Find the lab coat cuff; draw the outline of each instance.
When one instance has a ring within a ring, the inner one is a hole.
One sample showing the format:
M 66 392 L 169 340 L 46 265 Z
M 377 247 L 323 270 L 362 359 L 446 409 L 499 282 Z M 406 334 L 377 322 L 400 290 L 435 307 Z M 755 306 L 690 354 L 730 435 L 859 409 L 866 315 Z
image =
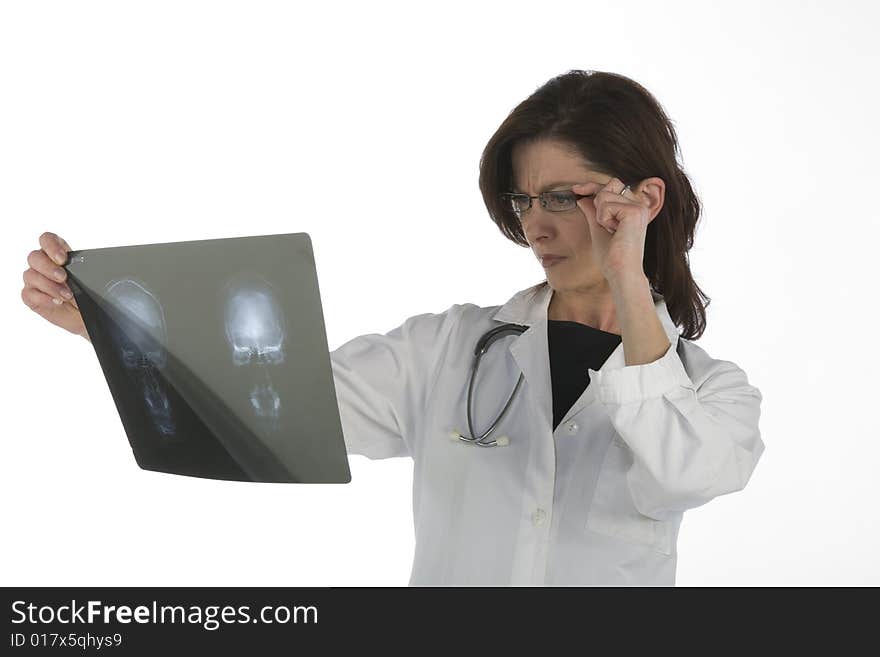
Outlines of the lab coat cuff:
M 677 352 L 676 345 L 677 341 L 673 341 L 663 356 L 650 363 L 623 367 L 606 371 L 595 372 L 589 369 L 591 381 L 597 381 L 597 397 L 604 404 L 623 404 L 642 401 L 659 397 L 679 387 L 695 389 L 694 385 L 686 371 Z

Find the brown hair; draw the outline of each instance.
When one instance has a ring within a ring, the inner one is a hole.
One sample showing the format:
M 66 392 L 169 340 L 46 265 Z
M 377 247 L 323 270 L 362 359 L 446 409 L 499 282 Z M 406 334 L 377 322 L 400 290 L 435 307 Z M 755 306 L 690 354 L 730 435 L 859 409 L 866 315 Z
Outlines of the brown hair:
M 480 160 L 479 186 L 490 216 L 505 237 L 522 246 L 529 246 L 516 215 L 498 199 L 498 194 L 512 190 L 513 183 L 511 155 L 514 144 L 548 138 L 563 142 L 571 146 L 598 171 L 618 178 L 625 183 L 634 184 L 648 177 L 660 177 L 665 183 L 664 206 L 647 227 L 643 267 L 652 288 L 664 297 L 671 319 L 682 329 L 681 338 L 695 340 L 704 333 L 706 322 L 705 309 L 711 301 L 696 284 L 690 270 L 688 256 L 702 207 L 687 176 L 677 162 L 679 147 L 675 129 L 659 102 L 640 84 L 622 75 L 598 71 L 571 70 L 548 81 L 513 109 L 486 145 Z

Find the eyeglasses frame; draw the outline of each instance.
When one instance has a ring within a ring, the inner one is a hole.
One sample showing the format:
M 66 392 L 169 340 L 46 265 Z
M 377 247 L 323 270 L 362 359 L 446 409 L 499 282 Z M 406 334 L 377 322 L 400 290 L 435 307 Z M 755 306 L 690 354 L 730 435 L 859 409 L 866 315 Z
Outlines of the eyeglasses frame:
M 572 193 L 576 197 L 576 201 L 581 198 L 587 198 L 595 196 L 595 194 L 584 195 L 575 193 L 571 190 L 549 190 L 535 196 L 530 196 L 524 193 L 520 193 L 508 192 L 499 194 L 498 198 L 503 202 L 504 197 L 527 197 L 529 200 L 529 205 L 525 210 L 521 210 L 518 214 L 515 210 L 511 210 L 515 216 L 520 217 L 533 206 L 532 199 L 541 199 L 541 207 L 550 212 L 568 212 L 575 207 L 564 210 L 552 210 L 548 208 L 544 196 L 545 194 L 549 194 L 563 192 Z

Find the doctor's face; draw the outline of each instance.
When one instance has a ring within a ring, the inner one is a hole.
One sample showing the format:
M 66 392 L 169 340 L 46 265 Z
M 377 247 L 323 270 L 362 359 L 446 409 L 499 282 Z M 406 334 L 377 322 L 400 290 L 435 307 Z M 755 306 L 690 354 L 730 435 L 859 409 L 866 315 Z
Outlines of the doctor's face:
M 562 260 L 542 263 L 549 284 L 555 290 L 588 287 L 604 283 L 605 279 L 592 257 L 590 229 L 586 217 L 577 206 L 565 211 L 553 211 L 544 208 L 538 198 L 533 198 L 531 207 L 521 214 L 520 219 L 524 234 L 536 258 L 541 262 L 541 257 L 548 254 L 563 256 Z M 587 161 L 564 143 L 556 140 L 545 139 L 529 143 L 517 143 L 512 150 L 512 162 L 514 189 L 510 191 L 536 196 L 547 191 L 570 191 L 573 184 L 589 182 L 607 183 L 613 177 L 591 169 Z

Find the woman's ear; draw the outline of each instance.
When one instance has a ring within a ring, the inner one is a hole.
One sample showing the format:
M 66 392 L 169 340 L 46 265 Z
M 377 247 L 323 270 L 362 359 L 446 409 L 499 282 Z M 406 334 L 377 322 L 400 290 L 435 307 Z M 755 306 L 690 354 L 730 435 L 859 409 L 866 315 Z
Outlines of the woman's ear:
M 649 222 L 654 219 L 663 207 L 665 196 L 665 183 L 662 178 L 656 177 L 652 177 L 642 180 L 636 187 L 635 192 L 638 198 L 649 210 Z

